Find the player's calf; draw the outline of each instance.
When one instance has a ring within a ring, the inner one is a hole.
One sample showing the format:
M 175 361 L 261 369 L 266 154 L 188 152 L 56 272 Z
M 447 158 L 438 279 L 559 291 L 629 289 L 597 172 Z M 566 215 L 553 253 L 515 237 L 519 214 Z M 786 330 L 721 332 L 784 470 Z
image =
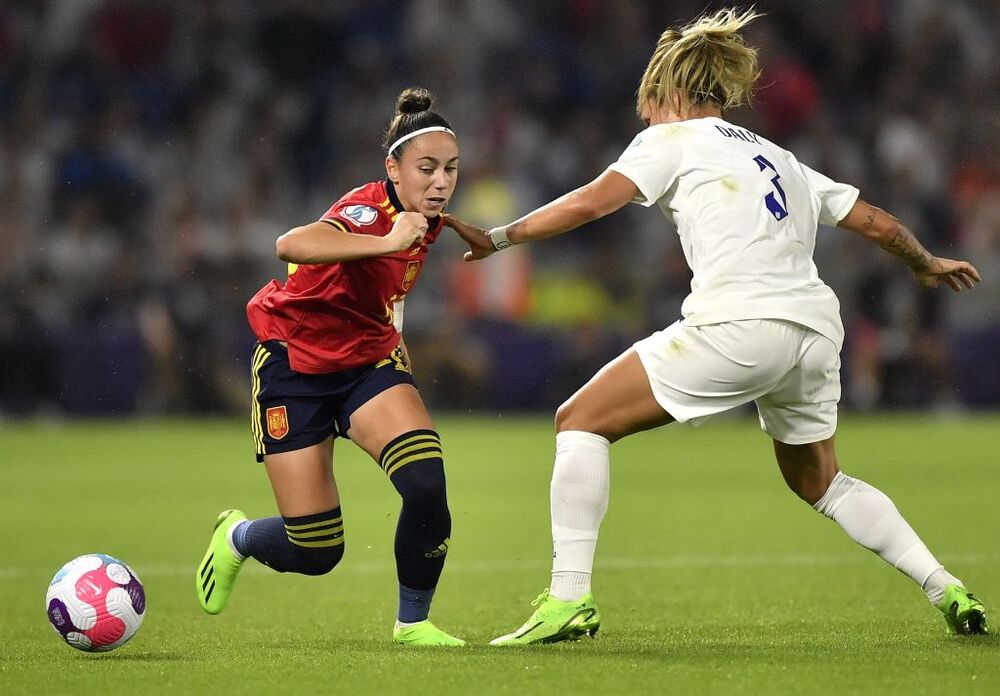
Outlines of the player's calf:
M 278 572 L 290 572 L 314 576 L 323 575 L 330 572 L 341 560 L 345 550 L 341 509 L 338 507 L 328 511 L 312 515 L 296 517 L 272 517 L 241 523 L 232 533 L 234 549 L 245 556 L 251 556 Z
M 428 619 L 433 596 L 449 550 L 452 517 L 448 508 L 442 448 L 439 435 L 431 429 L 416 429 L 397 436 L 382 448 L 378 462 L 403 500 L 395 540 L 399 601 L 393 639 L 396 643 L 414 646 L 462 646 L 465 642 L 438 629 Z
M 419 429 L 403 433 L 385 445 L 379 457 L 379 463 L 400 495 L 402 504 L 395 540 L 395 553 L 399 583 L 399 605 L 397 620 L 408 625 L 426 620 L 435 589 L 444 566 L 450 543 L 451 521 L 447 500 L 442 448 L 438 433 L 429 429 Z

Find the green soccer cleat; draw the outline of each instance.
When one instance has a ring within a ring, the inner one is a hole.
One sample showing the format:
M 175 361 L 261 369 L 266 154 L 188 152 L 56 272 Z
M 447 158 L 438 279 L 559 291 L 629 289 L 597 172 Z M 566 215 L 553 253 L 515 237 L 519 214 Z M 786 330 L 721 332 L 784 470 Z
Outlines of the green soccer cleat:
M 235 581 L 243 562 L 235 556 L 229 544 L 228 532 L 233 525 L 248 518 L 241 510 L 232 509 L 221 512 L 217 519 L 211 541 L 203 559 L 196 573 L 196 589 L 200 605 L 209 614 L 218 614 L 225 608 Z
M 965 588 L 956 584 L 946 586 L 944 597 L 936 606 L 944 616 L 949 633 L 956 635 L 978 635 L 988 633 L 986 614 L 984 604 Z
M 393 641 L 398 644 L 409 646 L 435 646 L 456 647 L 465 646 L 466 642 L 450 635 L 439 629 L 428 620 L 424 620 L 404 627 L 395 627 L 393 631 Z
M 568 640 L 578 640 L 585 635 L 594 637 L 600 627 L 601 615 L 591 592 L 579 599 L 572 601 L 562 601 L 551 596 L 547 587 L 531 604 L 537 608 L 528 620 L 515 632 L 499 637 L 491 641 L 490 645 L 523 645 L 558 642 Z

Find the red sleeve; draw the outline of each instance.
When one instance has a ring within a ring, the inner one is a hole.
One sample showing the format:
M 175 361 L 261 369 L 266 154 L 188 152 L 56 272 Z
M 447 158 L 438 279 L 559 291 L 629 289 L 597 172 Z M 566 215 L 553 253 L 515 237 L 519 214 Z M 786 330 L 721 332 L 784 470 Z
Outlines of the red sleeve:
M 333 204 L 320 220 L 330 223 L 346 232 L 382 236 L 386 235 L 386 224 L 388 220 L 385 211 L 368 201 L 346 198 Z

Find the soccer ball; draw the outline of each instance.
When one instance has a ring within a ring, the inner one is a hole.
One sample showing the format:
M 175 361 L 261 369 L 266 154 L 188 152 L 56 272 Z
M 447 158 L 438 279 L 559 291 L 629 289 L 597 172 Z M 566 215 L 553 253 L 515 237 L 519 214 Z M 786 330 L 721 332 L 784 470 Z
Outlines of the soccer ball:
M 69 561 L 55 574 L 46 594 L 47 614 L 52 627 L 72 647 L 88 652 L 110 651 L 124 644 L 137 632 L 143 621 L 145 613 L 145 595 L 143 586 L 134 571 L 118 559 L 104 554 L 87 554 Z

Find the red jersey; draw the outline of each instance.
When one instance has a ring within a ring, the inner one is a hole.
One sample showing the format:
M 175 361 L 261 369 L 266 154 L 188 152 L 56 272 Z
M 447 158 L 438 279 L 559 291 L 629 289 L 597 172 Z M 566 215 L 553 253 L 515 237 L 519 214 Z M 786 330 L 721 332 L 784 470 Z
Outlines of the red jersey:
M 429 220 L 429 229 L 421 242 L 402 252 L 328 264 L 289 264 L 289 275 L 284 285 L 274 279 L 256 293 L 246 307 L 251 330 L 260 341 L 279 340 L 287 343 L 290 367 L 300 373 L 329 373 L 376 362 L 390 354 L 401 338 L 393 325 L 393 305 L 409 292 L 420 273 L 428 248 L 442 230 L 443 221 L 440 217 Z M 388 180 L 369 183 L 350 192 L 337 201 L 320 219 L 347 233 L 385 236 L 403 209 L 392 184 Z

